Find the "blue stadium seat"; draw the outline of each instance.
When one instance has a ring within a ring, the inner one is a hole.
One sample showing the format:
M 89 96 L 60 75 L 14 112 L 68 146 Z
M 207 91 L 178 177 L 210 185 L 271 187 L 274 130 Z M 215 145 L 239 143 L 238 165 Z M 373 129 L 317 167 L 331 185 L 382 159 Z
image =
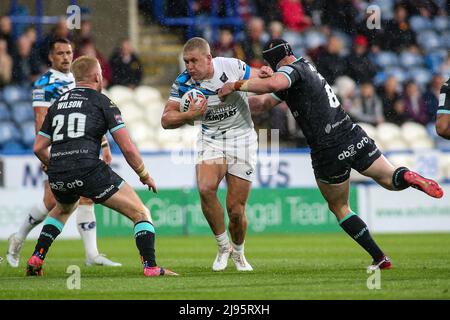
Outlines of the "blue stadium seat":
M 445 48 L 450 49 L 450 31 L 445 31 L 447 32 L 443 32 L 440 38 L 440 42 L 441 48 Z
M 399 58 L 401 65 L 405 68 L 409 68 L 421 66 L 425 63 L 422 56 L 408 51 L 402 51 L 399 56 Z
M 394 18 L 393 10 L 394 6 L 395 5 L 394 0 L 375 0 L 368 4 L 371 5 L 376 5 L 380 7 L 381 13 L 381 18 L 384 20 L 390 20 Z
M 29 121 L 25 122 L 20 125 L 21 133 L 21 139 L 22 143 L 28 147 L 32 147 L 34 143 L 35 139 L 35 125 L 34 121 Z
M 408 77 L 408 73 L 403 69 L 400 67 L 389 67 L 391 68 L 386 68 L 384 71 L 386 75 L 386 78 L 389 78 L 390 76 L 394 76 L 400 84 L 406 81 Z
M 441 32 L 446 30 L 450 28 L 450 17 L 444 16 L 435 16 L 433 20 L 433 26 L 434 30 Z
M 432 77 L 431 71 L 427 70 L 429 69 L 417 67 L 419 68 L 413 68 L 408 71 L 408 78 L 411 79 L 415 80 L 415 81 L 422 90 L 426 88 L 426 86 L 430 81 Z
M 409 23 L 411 27 L 411 29 L 417 32 L 424 30 L 431 29 L 433 26 L 432 22 L 428 18 L 421 16 L 413 16 L 409 19 Z
M 2 145 L 9 142 L 17 142 L 20 138 L 20 134 L 17 128 L 13 122 L 9 121 L 2 121 L 4 122 L 0 122 L 0 145 Z
M 309 49 L 317 48 L 317 47 L 325 45 L 327 41 L 325 37 L 321 32 L 314 30 L 310 30 L 305 33 L 304 38 L 304 43 L 306 48 Z
M 11 115 L 9 109 L 9 108 L 4 102 L 0 102 L 0 121 L 9 121 L 11 119 Z
M 434 73 L 436 73 L 440 71 L 440 67 L 441 65 L 445 60 L 448 56 L 448 51 L 445 49 L 438 49 L 436 50 L 430 51 L 425 57 L 425 63 L 426 67 L 432 71 Z
M 382 68 L 386 68 L 386 67 L 398 65 L 399 61 L 397 56 L 394 52 L 390 51 L 382 51 L 373 57 L 376 64 L 377 65 Z
M 11 141 L 6 143 L 2 146 L 1 152 L 5 154 L 15 154 L 23 152 L 25 150 L 23 146 L 19 143 L 15 141 Z
M 387 80 L 386 73 L 384 71 L 381 71 L 377 72 L 373 79 L 374 85 L 377 87 L 382 86 L 385 81 Z
M 8 86 L 4 88 L 3 93 L 3 97 L 6 102 L 10 105 L 12 105 L 16 102 L 22 100 L 23 96 L 23 89 L 19 86 Z
M 437 33 L 435 31 L 431 30 L 426 30 L 424 31 L 418 32 L 416 39 L 418 44 L 424 49 L 428 52 L 429 51 L 440 47 L 441 45 L 441 40 Z
M 17 124 L 34 119 L 34 112 L 32 107 L 30 103 L 26 102 L 18 102 L 13 105 L 12 110 L 12 115 L 14 120 Z

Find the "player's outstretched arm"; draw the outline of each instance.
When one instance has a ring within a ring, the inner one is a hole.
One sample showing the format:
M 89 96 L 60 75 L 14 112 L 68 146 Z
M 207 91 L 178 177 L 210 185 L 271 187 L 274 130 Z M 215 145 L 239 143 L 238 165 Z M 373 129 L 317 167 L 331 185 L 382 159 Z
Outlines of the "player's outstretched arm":
M 141 182 L 149 187 L 149 190 L 153 190 L 154 193 L 157 193 L 156 185 L 146 169 L 141 156 L 138 150 L 135 145 L 132 141 L 127 130 L 123 127 L 113 132 L 112 135 L 114 140 L 118 145 L 122 152 L 127 162 L 130 166 L 136 173 L 139 177 Z
M 249 106 L 252 113 L 261 113 L 269 111 L 272 108 L 280 103 L 280 101 L 276 99 L 270 94 L 265 94 L 261 95 L 256 95 L 248 97 Z
M 437 134 L 446 139 L 450 139 L 450 114 L 439 114 L 437 115 L 436 126 L 436 130 Z
M 274 92 L 282 90 L 289 88 L 291 84 L 288 78 L 284 74 L 280 73 L 274 73 L 273 76 L 266 78 L 254 78 L 247 80 L 241 80 L 234 82 L 228 82 L 220 89 L 218 94 L 220 99 L 223 101 L 225 97 L 235 91 L 253 92 L 258 94 Z
M 166 104 L 161 120 L 161 124 L 164 129 L 174 129 L 179 127 L 187 123 L 194 121 L 198 119 L 206 112 L 207 108 L 207 100 L 203 100 L 197 105 L 193 100 L 190 104 L 189 109 L 185 112 L 180 112 L 180 107 L 179 103 L 175 101 L 169 100 Z

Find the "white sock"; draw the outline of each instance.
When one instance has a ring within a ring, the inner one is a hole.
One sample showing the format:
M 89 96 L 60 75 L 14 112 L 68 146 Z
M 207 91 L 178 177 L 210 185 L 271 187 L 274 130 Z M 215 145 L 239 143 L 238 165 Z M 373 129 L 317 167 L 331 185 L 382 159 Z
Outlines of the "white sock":
M 99 255 L 97 246 L 96 231 L 96 220 L 94 210 L 94 205 L 79 205 L 76 214 L 76 218 L 77 228 L 82 238 L 87 259 L 92 259 Z
M 230 246 L 230 242 L 226 230 L 225 232 L 219 235 L 215 235 L 216 240 L 219 247 L 228 247 Z
M 243 252 L 244 250 L 244 245 L 245 241 L 240 245 L 236 245 L 235 243 L 231 242 L 232 248 L 233 246 L 234 251 L 239 252 Z
M 28 214 L 20 227 L 18 232 L 16 233 L 16 237 L 20 239 L 25 240 L 28 235 L 32 229 L 45 219 L 49 212 L 42 201 L 32 207 L 29 214 Z

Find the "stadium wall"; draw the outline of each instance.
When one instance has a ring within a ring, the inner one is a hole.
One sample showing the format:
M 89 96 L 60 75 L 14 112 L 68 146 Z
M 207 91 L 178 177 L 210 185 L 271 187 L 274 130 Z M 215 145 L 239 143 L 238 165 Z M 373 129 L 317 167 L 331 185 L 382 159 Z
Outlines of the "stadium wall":
M 250 197 L 247 209 L 249 224 L 249 233 L 260 233 L 333 232 L 341 231 L 335 219 L 330 212 L 315 184 L 308 154 L 303 152 L 283 152 L 275 162 L 264 156 L 259 157 L 256 179 Z M 144 160 L 155 180 L 159 190 L 156 196 L 144 189 L 135 175 L 121 156 L 116 156 L 113 166 L 116 171 L 135 188 L 143 201 L 150 209 L 159 234 L 175 235 L 210 234 L 209 227 L 201 212 L 199 197 L 195 185 L 195 170 L 188 152 L 183 156 L 162 152 L 144 155 Z M 401 192 L 390 192 L 381 188 L 374 184 L 359 184 L 351 189 L 351 205 L 367 223 L 373 232 L 450 232 L 450 184 L 444 184 L 445 197 L 441 199 L 433 199 L 413 189 L 409 189 Z M 20 155 L 8 156 L 0 156 L 0 168 L 3 168 L 0 177 L 0 239 L 5 239 L 13 232 L 24 218 L 32 205 L 41 199 L 43 194 L 42 185 L 45 177 L 36 158 L 30 155 Z M 96 206 L 98 231 L 100 236 L 131 235 L 132 225 L 127 219 L 102 206 Z M 73 217 L 71 217 L 61 237 L 72 238 L 79 238 Z M 225 184 L 218 193 L 223 204 L 225 200 Z M 37 237 L 40 227 L 32 231 L 31 237 Z

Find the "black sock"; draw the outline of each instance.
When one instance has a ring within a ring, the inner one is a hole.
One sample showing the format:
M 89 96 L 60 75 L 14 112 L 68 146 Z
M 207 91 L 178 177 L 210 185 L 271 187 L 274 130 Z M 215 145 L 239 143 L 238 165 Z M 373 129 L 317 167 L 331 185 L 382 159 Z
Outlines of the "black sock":
M 409 171 L 409 169 L 405 167 L 400 167 L 395 170 L 392 178 L 392 182 L 394 189 L 399 191 L 408 188 L 410 185 L 406 182 L 404 178 L 404 174 Z
M 43 227 L 37 242 L 33 255 L 37 256 L 41 259 L 45 259 L 45 257 L 51 245 L 56 238 L 61 232 L 57 227 L 51 224 L 45 224 Z
M 384 254 L 372 238 L 369 231 L 367 226 L 362 219 L 359 218 L 355 213 L 351 212 L 339 222 L 340 226 L 344 229 L 344 231 L 348 234 L 362 247 L 371 255 L 374 261 L 379 261 L 383 258 Z
M 134 229 L 136 245 L 139 251 L 144 267 L 153 267 L 157 265 L 156 262 L 154 245 L 155 241 L 155 230 L 152 224 L 148 221 L 141 221 L 135 224 Z

